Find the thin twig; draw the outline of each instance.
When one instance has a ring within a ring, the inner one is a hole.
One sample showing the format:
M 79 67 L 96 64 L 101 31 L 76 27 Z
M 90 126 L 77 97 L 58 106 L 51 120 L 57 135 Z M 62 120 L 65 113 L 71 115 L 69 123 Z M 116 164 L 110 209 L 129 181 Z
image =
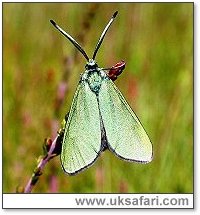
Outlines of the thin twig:
M 57 135 L 55 139 L 54 139 L 46 156 L 44 156 L 41 158 L 39 158 L 39 162 L 32 175 L 25 188 L 24 193 L 30 193 L 37 182 L 39 178 L 39 177 L 42 173 L 43 170 L 45 166 L 48 162 L 51 159 L 56 156 L 55 152 L 54 152 L 56 147 L 57 141 L 57 140 L 59 137 L 59 135 Z
M 50 139 L 46 139 L 44 144 L 43 146 L 44 154 L 43 156 L 39 156 L 38 161 L 37 167 L 36 167 L 24 190 L 18 190 L 25 193 L 30 193 L 42 174 L 42 172 L 45 166 L 48 162 L 49 161 L 56 156 L 58 156 L 61 152 L 62 145 L 62 141 L 64 133 L 65 124 L 67 120 L 68 116 L 68 114 L 67 114 L 61 125 L 61 129 L 58 132 L 58 134 L 53 141 Z

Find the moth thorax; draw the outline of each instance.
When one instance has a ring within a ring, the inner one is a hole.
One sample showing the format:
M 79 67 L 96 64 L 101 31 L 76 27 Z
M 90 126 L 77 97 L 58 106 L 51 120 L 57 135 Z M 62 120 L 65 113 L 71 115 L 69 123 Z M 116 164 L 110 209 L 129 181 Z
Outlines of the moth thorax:
M 88 77 L 88 84 L 90 88 L 94 93 L 98 94 L 99 91 L 101 87 L 102 81 L 103 80 L 101 74 L 98 70 L 94 71 L 89 72 Z

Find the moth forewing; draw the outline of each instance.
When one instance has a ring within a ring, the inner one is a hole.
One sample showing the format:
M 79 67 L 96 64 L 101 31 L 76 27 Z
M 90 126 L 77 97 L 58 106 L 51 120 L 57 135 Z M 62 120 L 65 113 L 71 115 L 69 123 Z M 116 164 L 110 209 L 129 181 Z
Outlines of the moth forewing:
M 126 160 L 131 161 L 142 162 L 147 163 L 152 160 L 152 145 L 150 140 L 147 134 L 139 120 L 128 104 L 124 97 L 115 85 L 110 79 L 106 79 L 101 85 L 101 89 L 99 93 L 99 105 L 102 118 L 106 133 L 108 144 L 108 148 L 112 151 L 119 157 Z
M 99 154 L 101 147 L 101 134 L 98 105 L 95 94 L 91 92 L 87 83 L 83 81 L 81 81 L 78 86 L 72 102 L 71 108 L 69 114 L 68 121 L 67 121 L 63 139 L 62 149 L 61 156 L 61 160 L 62 166 L 65 172 L 72 175 L 75 174 L 88 167 L 95 161 Z

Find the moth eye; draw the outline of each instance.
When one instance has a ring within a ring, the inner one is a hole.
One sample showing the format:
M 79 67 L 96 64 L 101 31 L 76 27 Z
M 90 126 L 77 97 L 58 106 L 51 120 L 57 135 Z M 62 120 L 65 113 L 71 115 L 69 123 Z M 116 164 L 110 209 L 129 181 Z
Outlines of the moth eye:
M 86 64 L 85 67 L 86 70 L 88 70 L 88 64 Z

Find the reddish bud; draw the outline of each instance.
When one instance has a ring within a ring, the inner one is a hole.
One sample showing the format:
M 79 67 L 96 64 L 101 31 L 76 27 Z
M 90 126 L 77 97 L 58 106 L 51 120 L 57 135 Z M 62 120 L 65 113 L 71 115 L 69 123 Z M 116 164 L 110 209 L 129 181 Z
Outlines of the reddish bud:
M 120 74 L 121 74 L 125 67 L 125 63 L 123 60 L 117 63 L 117 64 L 112 67 L 111 68 L 108 73 L 109 78 L 114 81 L 115 81 Z

